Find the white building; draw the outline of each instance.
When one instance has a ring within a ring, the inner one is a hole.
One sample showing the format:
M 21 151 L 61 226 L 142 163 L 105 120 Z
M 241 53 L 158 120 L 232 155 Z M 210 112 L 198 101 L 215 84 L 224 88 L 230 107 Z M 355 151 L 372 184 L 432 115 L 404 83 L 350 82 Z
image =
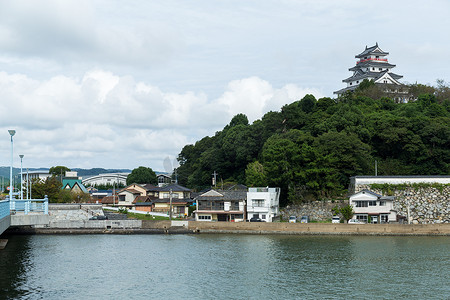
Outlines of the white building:
M 268 222 L 272 222 L 273 218 L 279 215 L 279 206 L 280 188 L 258 187 L 249 188 L 247 194 L 247 220 L 250 220 L 252 218 L 259 218 L 264 221 Z
M 82 179 L 82 183 L 84 186 L 105 185 L 113 185 L 120 186 L 118 185 L 124 186 L 126 185 L 126 181 L 127 177 L 130 173 L 103 173 L 105 174 L 100 174 L 98 175 L 85 178 Z
M 36 180 L 45 181 L 48 177 L 52 176 L 50 175 L 48 170 L 40 170 L 36 171 L 24 171 L 21 173 L 22 177 L 22 182 L 25 183 L 27 182 L 27 179 L 31 181 L 32 182 Z
M 370 191 L 365 189 L 351 196 L 350 197 L 349 205 L 353 206 L 354 214 L 353 218 L 367 223 L 382 223 L 393 222 L 397 221 L 397 213 L 394 209 L 393 205 L 394 197 L 392 196 L 383 196 Z
M 229 191 L 231 190 L 221 191 L 211 190 L 198 196 L 194 200 L 197 205 L 197 209 L 194 211 L 195 215 L 196 221 L 213 221 L 236 222 L 245 221 L 245 215 L 244 217 L 246 192 L 244 191 Z

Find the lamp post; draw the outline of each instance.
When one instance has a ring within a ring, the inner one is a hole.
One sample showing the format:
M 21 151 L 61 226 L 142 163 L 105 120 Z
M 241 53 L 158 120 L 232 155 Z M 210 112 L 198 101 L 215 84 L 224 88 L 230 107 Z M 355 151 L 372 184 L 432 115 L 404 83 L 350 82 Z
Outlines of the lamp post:
M 13 136 L 15 135 L 16 131 L 14 130 L 8 130 L 9 133 L 11 137 L 11 159 L 10 172 L 10 176 L 9 193 L 9 200 L 12 201 L 13 188 L 12 183 L 12 177 L 13 159 Z
M 21 175 L 20 182 L 20 186 L 21 200 L 23 200 L 23 175 L 22 162 L 24 155 L 22 154 L 19 155 L 21 162 L 21 168 L 20 177 Z

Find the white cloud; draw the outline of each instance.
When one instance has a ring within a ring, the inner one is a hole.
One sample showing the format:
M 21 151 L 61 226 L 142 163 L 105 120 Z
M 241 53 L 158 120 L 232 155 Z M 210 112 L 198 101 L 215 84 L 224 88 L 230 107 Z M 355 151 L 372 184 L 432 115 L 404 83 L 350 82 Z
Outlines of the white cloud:
M 292 84 L 276 89 L 268 82 L 257 77 L 252 77 L 230 82 L 225 92 L 219 98 L 210 100 L 205 94 L 188 91 L 184 93 L 167 93 L 156 87 L 143 82 L 137 82 L 130 76 L 120 76 L 98 69 L 87 71 L 83 78 L 73 78 L 61 75 L 40 81 L 23 75 L 0 72 L 0 87 L 3 93 L 3 99 L 0 114 L 0 132 L 7 134 L 7 129 L 13 128 L 17 129 L 16 142 L 17 151 L 25 152 L 31 164 L 37 166 L 58 164 L 87 167 L 91 166 L 132 167 L 143 164 L 142 160 L 157 164 L 161 167 L 162 160 L 168 156 L 176 156 L 183 146 L 223 128 L 235 114 L 245 113 L 251 121 L 260 118 L 269 110 L 278 110 L 285 104 L 301 98 L 310 90 L 300 88 Z M 8 145 L 4 143 L 1 149 L 7 158 Z

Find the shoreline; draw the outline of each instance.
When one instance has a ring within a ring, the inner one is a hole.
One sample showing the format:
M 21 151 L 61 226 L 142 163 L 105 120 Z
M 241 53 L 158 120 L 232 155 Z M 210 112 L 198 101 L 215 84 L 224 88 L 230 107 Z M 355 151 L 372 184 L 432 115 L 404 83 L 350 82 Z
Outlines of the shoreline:
M 241 222 L 237 223 L 219 222 L 175 221 L 142 221 L 142 225 L 138 228 L 107 228 L 106 221 L 95 221 L 95 228 L 66 228 L 33 228 L 29 226 L 15 227 L 9 228 L 4 235 L 31 235 L 36 234 L 51 235 L 64 234 L 68 235 L 75 234 L 228 234 L 275 235 L 313 235 L 348 236 L 352 235 L 359 236 L 450 236 L 450 224 L 365 224 L 359 225 L 324 223 L 310 223 L 304 224 L 294 223 L 257 223 Z

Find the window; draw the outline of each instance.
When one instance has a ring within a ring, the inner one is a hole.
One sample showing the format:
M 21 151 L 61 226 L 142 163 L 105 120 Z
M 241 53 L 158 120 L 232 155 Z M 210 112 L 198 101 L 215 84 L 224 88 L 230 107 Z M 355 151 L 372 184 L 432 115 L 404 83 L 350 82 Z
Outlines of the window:
M 386 214 L 380 214 L 381 223 L 388 223 L 388 215 Z
M 372 70 L 375 70 L 374 66 L 373 68 L 372 66 Z
M 211 216 L 209 215 L 199 215 L 198 218 L 200 220 L 211 220 Z
M 380 56 L 376 56 L 376 59 L 380 58 L 378 57 Z
M 253 218 L 259 218 L 259 214 L 253 214 Z
M 382 200 L 380 200 L 380 204 L 378 205 L 382 206 L 386 206 L 386 201 Z
M 355 206 L 358 207 L 368 207 L 368 201 L 355 201 Z
M 369 201 L 368 204 L 370 206 L 376 206 L 376 201 Z
M 359 83 L 359 81 L 356 81 L 356 83 Z
M 252 201 L 252 206 L 255 207 L 264 207 L 264 200 L 260 199 L 255 199 L 253 200 Z
M 368 215 L 366 214 L 356 214 L 356 219 L 360 221 L 365 222 L 367 223 L 368 219 Z
M 352 85 L 352 82 L 350 82 L 350 85 Z
M 264 214 L 262 214 L 261 217 L 261 219 L 265 220 L 266 219 L 266 215 Z
M 379 71 L 382 71 L 384 69 L 380 68 L 379 67 Z

